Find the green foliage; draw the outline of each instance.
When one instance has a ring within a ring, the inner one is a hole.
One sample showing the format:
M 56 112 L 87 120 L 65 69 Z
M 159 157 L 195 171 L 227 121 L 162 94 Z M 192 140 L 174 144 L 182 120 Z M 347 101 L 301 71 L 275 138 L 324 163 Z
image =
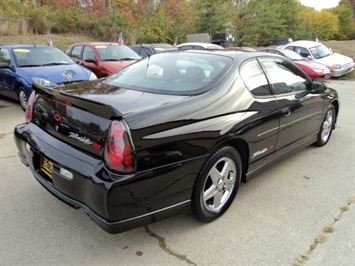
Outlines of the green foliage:
M 51 24 L 51 32 L 56 33 L 74 33 L 76 32 L 81 33 L 85 31 L 88 27 L 87 23 L 91 21 L 87 16 L 81 13 L 81 9 L 77 6 L 71 6 L 67 8 L 61 8 L 56 10 L 52 12 L 48 15 L 48 20 Z
M 1 0 L 0 3 L 0 20 L 7 19 L 13 19 L 20 18 L 24 16 L 26 11 L 26 8 L 23 8 L 23 4 L 19 1 L 15 0 Z
M 38 34 L 45 34 L 48 30 L 49 32 L 49 25 L 47 21 L 46 17 L 49 13 L 49 9 L 45 6 L 41 6 L 41 7 L 34 8 L 27 11 L 28 22 L 31 29 L 33 33 Z
M 235 25 L 236 25 L 236 37 L 238 45 L 254 45 L 272 38 L 285 37 L 290 37 L 294 39 L 306 38 L 310 36 L 310 29 L 306 27 L 304 20 L 299 12 L 297 0 L 284 0 L 280 1 L 264 0 L 245 0 L 239 2 Z
M 349 0 L 341 0 L 339 6 L 335 8 L 318 12 L 313 9 L 302 6 L 298 0 L 160 0 L 151 1 L 145 0 L 112 0 L 110 9 L 103 3 L 107 1 L 94 1 L 94 6 L 83 8 L 72 0 L 58 0 L 28 1 L 24 3 L 18 0 L 0 0 L 0 35 L 11 35 L 32 33 L 39 34 L 44 34 L 48 31 L 53 33 L 82 34 L 91 36 L 98 40 L 117 40 L 119 32 L 124 32 L 125 43 L 162 42 L 173 43 L 177 36 L 180 42 L 186 39 L 186 34 L 207 32 L 211 34 L 222 32 L 235 32 L 237 44 L 252 46 L 272 38 L 283 37 L 290 37 L 294 39 L 313 39 L 317 34 L 321 40 L 335 39 L 346 40 L 355 36 L 353 1 Z
M 309 25 L 311 29 L 313 38 L 317 35 L 320 40 L 326 41 L 334 38 L 337 33 L 338 33 L 339 29 L 339 23 L 338 16 L 332 13 L 331 11 L 327 10 L 323 10 L 320 12 L 318 12 L 314 10 L 309 10 L 305 12 L 304 13 L 304 17 L 307 25 Z
M 353 20 L 353 13 L 351 9 L 344 5 L 341 5 L 331 9 L 331 12 L 337 16 L 339 20 L 339 31 L 333 36 L 338 40 L 348 40 L 355 32 L 355 24 Z
M 225 32 L 228 26 L 232 25 L 234 15 L 236 11 L 235 1 L 225 0 L 190 0 L 190 6 L 193 10 L 195 14 L 195 19 L 194 23 L 195 27 L 195 32 L 201 32 L 199 33 L 207 32 L 211 35 L 215 33 L 221 32 Z

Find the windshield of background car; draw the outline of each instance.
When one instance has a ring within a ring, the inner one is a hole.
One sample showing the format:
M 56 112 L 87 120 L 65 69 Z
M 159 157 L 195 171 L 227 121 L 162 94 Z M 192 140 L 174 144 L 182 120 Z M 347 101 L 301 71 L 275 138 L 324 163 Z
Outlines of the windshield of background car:
M 321 44 L 310 48 L 309 49 L 315 59 L 319 59 L 330 55 L 334 53 L 328 48 L 322 44 Z
M 128 47 L 127 46 L 119 45 L 96 45 L 95 47 L 102 61 L 117 61 L 125 59 L 125 60 L 129 59 L 136 60 L 140 60 L 141 58 L 138 54 Z
M 183 95 L 192 95 L 201 93 L 209 90 L 217 84 L 233 64 L 233 59 L 228 57 L 212 54 L 180 53 L 163 53 L 154 55 L 141 60 L 108 77 L 104 82 L 110 85 L 147 92 L 164 94 Z
M 13 52 L 17 66 L 22 67 L 32 67 L 43 66 L 60 65 L 64 65 L 75 64 L 75 62 L 63 52 L 56 48 L 51 46 L 45 47 L 38 47 L 35 46 L 33 47 L 13 48 Z

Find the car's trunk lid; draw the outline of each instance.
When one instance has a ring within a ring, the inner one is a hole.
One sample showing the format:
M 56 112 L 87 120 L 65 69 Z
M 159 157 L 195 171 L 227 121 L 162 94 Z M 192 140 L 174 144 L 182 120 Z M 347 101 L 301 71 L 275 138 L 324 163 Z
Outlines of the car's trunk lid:
M 83 82 L 85 83 L 75 84 L 59 88 L 61 90 L 50 89 L 33 86 L 37 94 L 37 98 L 33 108 L 34 114 L 33 122 L 50 134 L 63 141 L 69 144 L 85 151 L 99 156 L 103 155 L 104 148 L 108 131 L 111 121 L 115 119 L 119 120 L 126 114 L 141 112 L 154 107 L 167 104 L 187 98 L 187 96 L 160 95 L 141 92 L 139 91 L 116 88 L 105 88 L 98 86 L 93 86 L 99 82 Z

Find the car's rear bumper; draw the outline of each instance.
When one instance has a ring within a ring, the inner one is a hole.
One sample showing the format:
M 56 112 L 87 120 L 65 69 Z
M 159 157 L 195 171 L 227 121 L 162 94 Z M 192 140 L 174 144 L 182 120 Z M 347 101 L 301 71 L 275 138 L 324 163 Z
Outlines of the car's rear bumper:
M 79 151 L 47 134 L 34 125 L 28 124 L 22 124 L 15 128 L 14 136 L 21 160 L 32 172 L 37 181 L 58 198 L 77 208 L 81 208 L 104 230 L 110 233 L 118 233 L 142 226 L 177 214 L 185 213 L 190 211 L 190 197 L 194 180 L 191 175 L 180 169 L 182 176 L 174 176 L 172 172 L 182 165 L 167 167 L 155 173 L 149 172 L 128 176 L 110 175 L 101 160 Z M 51 177 L 47 175 L 41 166 L 44 157 L 53 163 L 53 171 Z M 64 168 L 71 173 L 73 177 L 69 178 L 60 170 Z
M 146 225 L 175 215 L 182 214 L 186 213 L 190 211 L 190 199 L 165 208 L 128 219 L 119 221 L 110 221 L 104 218 L 99 215 L 87 205 L 74 199 L 67 196 L 56 189 L 42 178 L 34 169 L 29 167 L 37 181 L 56 197 L 75 208 L 82 208 L 95 223 L 101 228 L 105 231 L 109 233 L 114 234 L 123 232 Z M 21 160 L 24 161 L 21 154 L 19 153 Z

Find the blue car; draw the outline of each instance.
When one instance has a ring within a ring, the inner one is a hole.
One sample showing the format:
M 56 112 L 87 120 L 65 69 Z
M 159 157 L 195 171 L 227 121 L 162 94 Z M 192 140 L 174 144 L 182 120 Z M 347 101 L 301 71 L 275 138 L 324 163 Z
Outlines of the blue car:
M 32 85 L 37 84 L 46 87 L 52 88 L 66 84 L 83 81 L 97 79 L 96 75 L 92 72 L 84 67 L 77 64 L 62 51 L 52 46 L 30 44 L 32 45 L 23 45 L 18 44 L 14 45 L 4 45 L 0 46 L 0 95 L 2 95 L 19 101 L 23 110 L 26 109 L 28 98 L 32 91 Z

